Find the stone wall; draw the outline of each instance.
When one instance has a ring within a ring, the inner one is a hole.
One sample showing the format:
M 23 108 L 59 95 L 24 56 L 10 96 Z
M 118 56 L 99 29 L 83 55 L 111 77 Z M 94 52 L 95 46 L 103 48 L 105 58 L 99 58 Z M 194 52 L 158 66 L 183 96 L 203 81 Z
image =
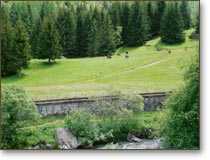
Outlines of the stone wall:
M 55 115 L 59 115 L 66 114 L 72 111 L 80 108 L 84 108 L 92 112 L 96 112 L 97 108 L 101 105 L 100 104 L 95 102 L 95 101 L 90 99 L 87 97 L 82 97 L 80 98 L 61 99 L 45 100 L 39 101 L 35 101 L 33 102 L 37 105 L 38 111 L 39 113 L 44 116 Z M 147 111 L 152 111 L 157 109 L 158 108 L 162 108 L 162 103 L 165 99 L 167 95 L 168 94 L 163 92 L 159 92 L 157 93 L 144 93 L 140 94 L 144 99 L 144 110 Z M 102 96 L 103 101 L 113 101 L 118 99 L 117 97 L 111 96 L 113 97 L 107 96 L 103 97 Z

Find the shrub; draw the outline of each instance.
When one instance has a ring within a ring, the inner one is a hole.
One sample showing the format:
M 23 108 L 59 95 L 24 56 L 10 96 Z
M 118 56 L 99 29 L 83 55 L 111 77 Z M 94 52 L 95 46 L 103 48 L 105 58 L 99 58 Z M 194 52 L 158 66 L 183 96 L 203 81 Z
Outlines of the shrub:
M 195 59 L 193 62 L 190 67 L 185 76 L 186 84 L 186 86 L 178 91 L 172 94 L 165 103 L 165 106 L 168 111 L 165 113 L 168 113 L 164 123 L 162 133 L 166 138 L 167 139 L 166 144 L 168 147 L 173 148 L 181 149 L 182 148 L 187 149 L 191 149 L 198 148 L 199 146 L 199 59 L 197 55 Z
M 125 111 L 125 110 L 129 110 L 133 112 L 131 113 L 137 114 L 142 113 L 144 104 L 142 96 L 135 94 L 136 93 L 127 95 L 123 94 L 122 94 L 119 92 L 115 92 L 114 96 L 112 98 L 112 96 L 108 98 L 105 99 L 101 98 L 94 98 L 92 99 L 96 101 L 97 104 L 95 109 L 94 107 L 94 112 L 102 116 L 109 117 L 115 117 L 116 115 L 121 113 Z M 113 99 L 114 98 L 116 99 Z
M 30 120 L 38 118 L 38 114 L 36 106 L 28 100 L 28 98 L 25 92 L 22 87 L 14 86 L 4 86 L 3 85 L 1 94 L 2 118 L 2 123 L 1 144 L 1 148 L 6 149 L 14 149 L 18 147 L 18 141 L 17 130 L 21 125 L 22 121 Z
M 139 95 L 138 97 L 132 96 L 118 95 L 119 99 L 115 100 L 111 100 L 96 99 L 98 108 L 94 108 L 95 112 L 97 109 L 97 116 L 91 114 L 84 110 L 76 110 L 74 111 L 66 117 L 65 122 L 66 126 L 78 137 L 80 142 L 80 146 L 87 148 L 92 147 L 94 143 L 103 142 L 109 142 L 121 140 L 126 138 L 128 132 L 141 128 L 141 121 L 137 120 L 134 115 L 141 112 L 143 107 L 143 100 Z
M 110 131 L 109 131 L 106 133 L 100 133 L 99 130 L 98 125 L 93 120 L 93 116 L 89 113 L 88 113 L 84 110 L 76 110 L 74 111 L 66 117 L 65 122 L 66 126 L 78 137 L 80 142 L 80 146 L 84 147 L 85 148 L 89 148 L 93 146 L 94 142 L 101 141 L 105 141 L 107 137 L 111 137 L 112 135 Z

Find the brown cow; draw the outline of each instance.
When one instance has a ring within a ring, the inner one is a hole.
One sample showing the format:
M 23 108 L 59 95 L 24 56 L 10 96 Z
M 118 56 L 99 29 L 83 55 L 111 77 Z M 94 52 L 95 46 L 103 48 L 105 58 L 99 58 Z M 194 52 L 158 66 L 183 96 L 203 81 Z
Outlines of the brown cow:
M 107 58 L 112 58 L 112 55 L 108 54 L 110 55 L 107 55 Z
M 118 52 L 117 56 L 121 56 L 120 52 L 119 54 Z
M 125 58 L 129 58 L 128 52 L 126 52 L 125 57 Z
M 169 55 L 171 52 L 171 50 L 168 50 Z

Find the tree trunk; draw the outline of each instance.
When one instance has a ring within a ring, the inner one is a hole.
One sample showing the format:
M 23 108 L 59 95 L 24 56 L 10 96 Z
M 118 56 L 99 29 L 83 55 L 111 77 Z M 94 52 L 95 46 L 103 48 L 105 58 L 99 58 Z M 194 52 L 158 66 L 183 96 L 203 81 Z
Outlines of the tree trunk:
M 49 63 L 51 63 L 51 59 L 49 57 L 48 62 Z

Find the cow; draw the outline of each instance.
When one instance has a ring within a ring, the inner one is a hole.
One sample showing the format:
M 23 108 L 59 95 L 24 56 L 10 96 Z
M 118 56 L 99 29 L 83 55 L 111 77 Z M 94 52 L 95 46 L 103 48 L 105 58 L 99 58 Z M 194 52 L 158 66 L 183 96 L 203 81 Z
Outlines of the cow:
M 118 52 L 117 56 L 121 56 L 120 52 L 119 54 Z
M 169 55 L 171 52 L 171 50 L 168 50 Z
M 108 54 L 110 55 L 107 55 L 107 58 L 112 58 L 112 55 Z
M 125 53 L 125 58 L 129 58 L 128 52 Z

